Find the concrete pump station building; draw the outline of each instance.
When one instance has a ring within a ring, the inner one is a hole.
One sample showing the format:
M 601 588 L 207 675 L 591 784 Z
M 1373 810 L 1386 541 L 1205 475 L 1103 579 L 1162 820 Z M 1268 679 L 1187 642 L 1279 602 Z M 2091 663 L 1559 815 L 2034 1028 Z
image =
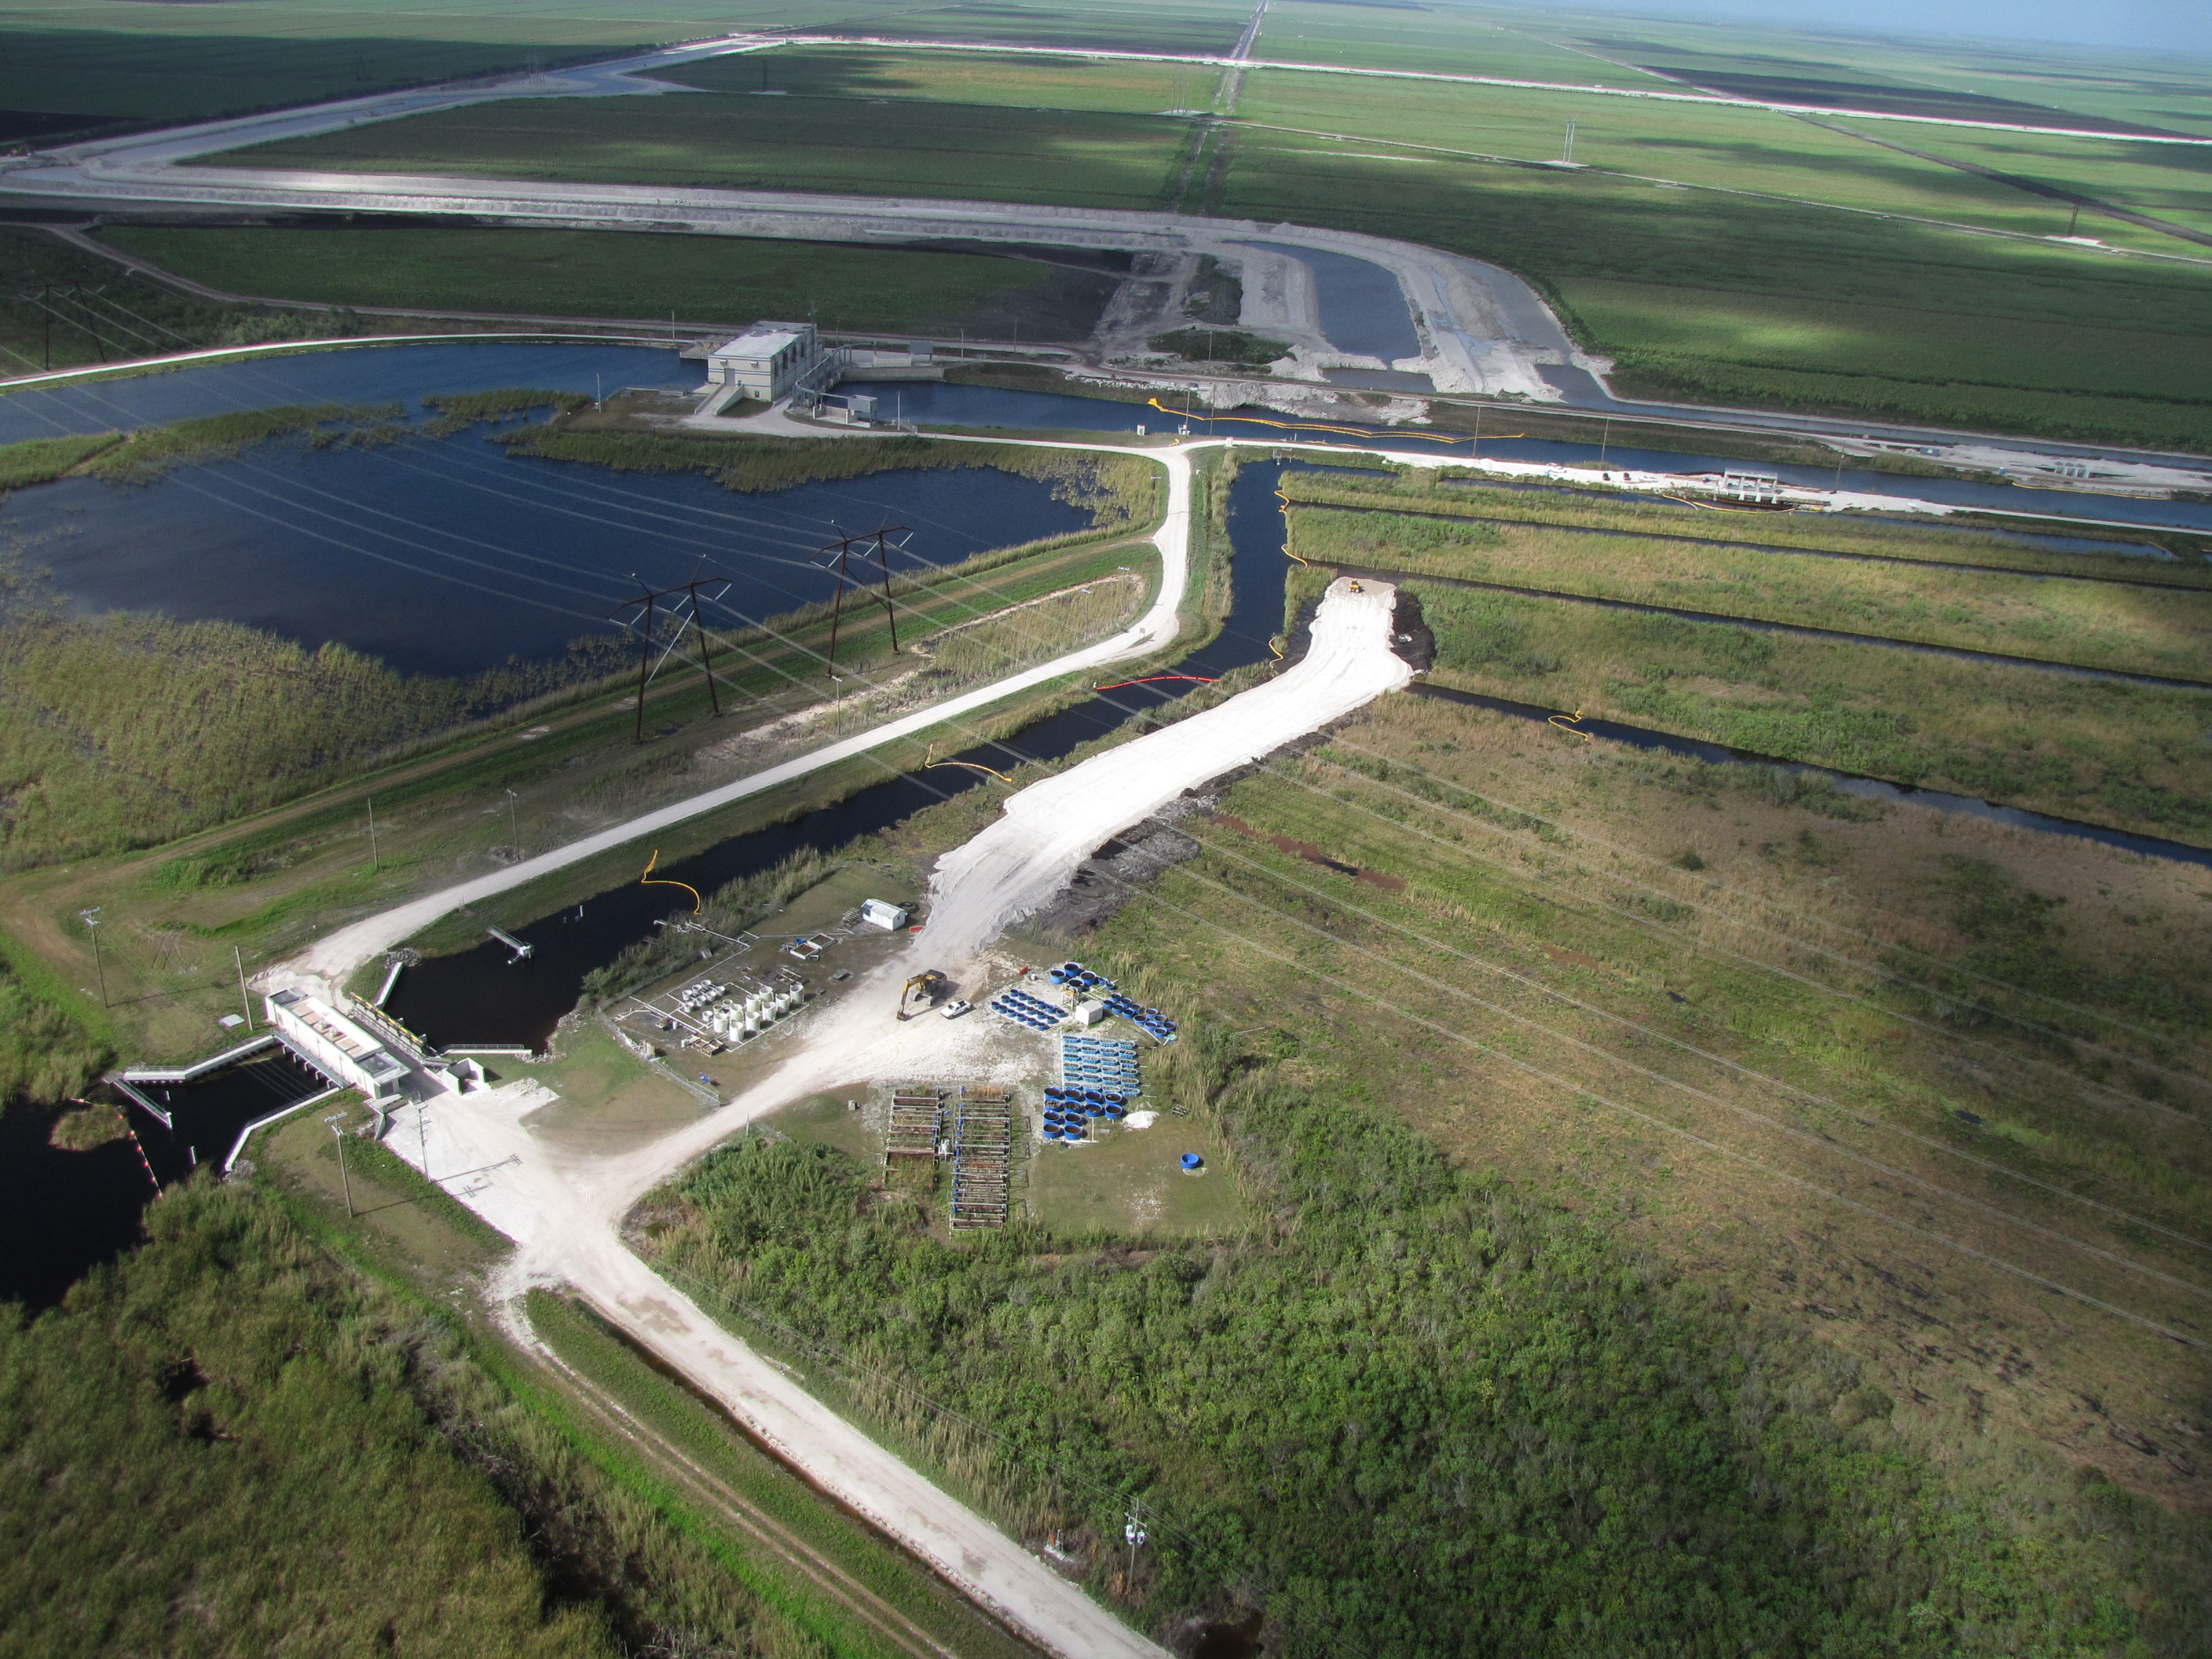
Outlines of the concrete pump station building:
M 708 357 L 708 380 L 710 386 L 741 387 L 745 398 L 773 403 L 787 395 L 814 370 L 823 356 L 818 333 L 813 323 L 761 322 L 715 348 Z

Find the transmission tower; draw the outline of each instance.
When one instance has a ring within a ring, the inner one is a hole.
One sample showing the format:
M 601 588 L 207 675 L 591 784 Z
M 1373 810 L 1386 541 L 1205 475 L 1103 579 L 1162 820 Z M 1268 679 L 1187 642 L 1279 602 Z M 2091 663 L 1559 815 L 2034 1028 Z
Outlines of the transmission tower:
M 843 602 L 848 586 L 866 597 L 878 599 L 889 621 L 893 654 L 898 651 L 895 608 L 890 596 L 887 538 L 893 534 L 913 534 L 908 526 L 885 525 L 874 532 L 844 536 L 817 549 L 814 557 L 818 565 L 834 566 L 837 578 L 828 654 L 828 672 L 836 678 L 836 653 Z M 869 595 L 863 581 L 855 581 L 849 576 L 848 563 L 853 548 L 872 541 L 881 573 L 881 595 Z
M 627 616 L 642 605 L 640 676 L 634 742 L 642 744 L 646 692 L 653 674 L 673 654 L 688 633 L 696 629 L 700 665 L 708 689 L 713 715 L 720 717 L 719 698 L 709 653 L 709 638 L 699 615 L 702 588 L 714 588 L 708 597 L 709 602 L 720 600 L 731 586 L 730 578 L 696 577 L 685 583 L 659 590 L 647 590 L 608 614 L 610 618 L 631 627 Z M 653 656 L 656 608 L 660 601 L 684 595 L 680 618 L 675 635 L 656 664 Z

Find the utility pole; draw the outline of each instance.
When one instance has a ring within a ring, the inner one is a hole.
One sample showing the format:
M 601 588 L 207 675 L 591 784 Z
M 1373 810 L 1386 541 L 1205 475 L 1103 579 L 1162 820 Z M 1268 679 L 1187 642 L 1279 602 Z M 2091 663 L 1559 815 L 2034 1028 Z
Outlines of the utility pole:
M 99 925 L 100 907 L 94 907 L 79 912 L 91 936 L 95 958 L 95 963 L 104 1007 L 111 1006 L 104 976 L 104 963 L 101 957 L 97 929 Z
M 520 854 L 520 846 L 515 817 L 517 795 L 512 788 L 506 788 L 504 792 L 508 799 L 511 843 Z
M 347 1170 L 343 1150 L 344 1136 L 341 1125 L 345 1115 L 343 1111 L 325 1116 L 322 1121 L 331 1127 L 337 1143 L 337 1156 L 349 1219 L 355 1218 L 356 1212 L 350 1195 L 349 1179 Z
M 1573 118 L 1569 118 L 1565 124 L 1562 160 L 1563 164 L 1572 165 L 1577 123 Z
M 673 653 L 687 630 L 696 628 L 699 635 L 700 664 L 708 689 L 713 715 L 720 718 L 719 696 L 712 667 L 708 633 L 700 619 L 701 587 L 719 586 L 708 601 L 720 600 L 731 586 L 730 578 L 696 577 L 690 581 L 665 589 L 644 591 L 638 600 L 627 601 L 608 614 L 611 620 L 624 621 L 625 614 L 641 603 L 644 607 L 641 646 L 641 662 L 634 742 L 641 744 L 646 692 L 656 665 L 653 659 L 654 615 L 658 599 L 686 594 L 690 608 L 662 659 Z
M 234 965 L 237 970 L 243 1012 L 249 1035 L 255 1030 L 246 978 L 243 972 L 241 951 L 239 946 L 234 945 Z
M 426 1181 L 429 1179 L 428 1168 L 427 1148 L 427 1103 L 418 1103 L 417 1120 L 418 1127 L 418 1146 L 421 1160 L 421 1170 Z
M 817 550 L 815 562 L 827 565 L 834 560 L 838 583 L 833 603 L 832 627 L 828 653 L 828 672 L 836 678 L 836 652 L 842 617 L 842 604 L 849 581 L 848 560 L 854 544 L 872 539 L 881 570 L 882 586 L 880 599 L 889 623 L 893 654 L 899 650 L 896 636 L 896 611 L 890 595 L 886 538 L 892 533 L 913 534 L 910 527 L 885 525 L 875 532 L 857 536 L 847 535 Z M 851 583 L 857 590 L 866 592 L 860 583 Z
M 371 843 L 373 874 L 381 866 L 378 854 L 373 806 L 373 795 L 366 798 L 368 813 L 368 836 Z
M 1601 430 L 1601 465 L 1604 465 L 1609 448 L 1609 417 L 1604 417 Z
M 1471 459 L 1479 459 L 1479 451 L 1483 407 L 1479 403 L 1475 407 L 1475 418 L 1474 431 L 1471 448 Z
M 1124 1536 L 1129 1548 L 1129 1565 L 1127 1583 L 1128 1592 L 1133 1596 L 1137 1552 L 1148 1540 L 1148 1534 L 1141 1523 L 1141 1505 L 1135 1505 L 1125 1513 Z

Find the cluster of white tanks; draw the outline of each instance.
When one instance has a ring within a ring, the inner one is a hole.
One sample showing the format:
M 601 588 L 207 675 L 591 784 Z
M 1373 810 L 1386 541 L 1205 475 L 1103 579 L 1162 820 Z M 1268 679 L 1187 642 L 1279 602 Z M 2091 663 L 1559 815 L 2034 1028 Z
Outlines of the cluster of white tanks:
M 798 1011 L 804 1000 L 804 993 L 798 989 L 732 992 L 706 1007 L 699 1017 L 711 1031 L 726 1042 L 735 1042 L 750 1039 L 779 1019 Z

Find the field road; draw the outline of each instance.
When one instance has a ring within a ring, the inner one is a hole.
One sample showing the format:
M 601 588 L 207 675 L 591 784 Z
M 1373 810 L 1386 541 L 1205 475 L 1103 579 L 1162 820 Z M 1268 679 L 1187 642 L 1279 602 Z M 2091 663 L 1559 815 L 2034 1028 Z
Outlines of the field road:
M 1009 1063 L 1000 1030 L 987 1018 L 895 1019 L 904 980 L 924 959 L 962 979 L 1000 928 L 1051 896 L 1089 850 L 1168 800 L 1407 683 L 1410 670 L 1391 650 L 1392 590 L 1339 580 L 1323 598 L 1307 655 L 1274 680 L 1179 723 L 1142 736 L 1013 795 L 1002 818 L 943 861 L 927 928 L 899 954 L 767 1041 L 787 1050 L 771 1072 L 716 1111 L 637 1149 L 612 1158 L 584 1153 L 533 1131 L 529 1117 L 548 1096 L 528 1080 L 403 1112 L 388 1143 L 519 1245 L 494 1288 L 512 1330 L 526 1340 L 518 1297 L 532 1285 L 566 1285 L 720 1402 L 806 1477 L 897 1540 L 1000 1620 L 1068 1659 L 1160 1658 L 1162 1652 L 1024 1549 L 823 1405 L 634 1255 L 622 1237 L 623 1218 L 647 1192 L 757 1117 L 806 1094 L 884 1076 L 1003 1076 Z

